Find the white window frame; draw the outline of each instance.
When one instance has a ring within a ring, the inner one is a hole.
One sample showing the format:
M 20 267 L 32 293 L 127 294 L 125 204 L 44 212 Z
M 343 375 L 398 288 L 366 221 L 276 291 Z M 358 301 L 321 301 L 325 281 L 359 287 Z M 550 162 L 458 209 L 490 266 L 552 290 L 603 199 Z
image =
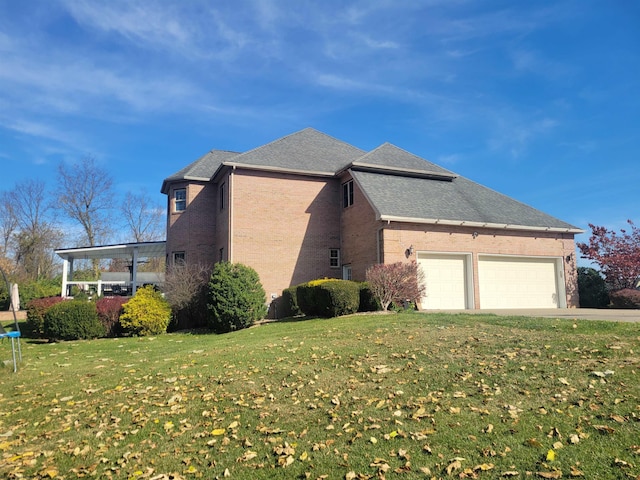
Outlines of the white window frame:
M 329 264 L 330 268 L 340 268 L 340 249 L 336 248 L 332 248 L 330 249 L 329 250 Z
M 173 203 L 174 201 L 173 210 L 175 212 L 182 212 L 186 210 L 187 196 L 186 188 L 180 188 L 173 191 Z
M 351 207 L 354 203 L 354 187 L 353 180 L 349 180 L 342 185 L 342 198 L 343 208 Z
M 352 269 L 351 264 L 344 264 L 342 268 L 343 276 L 343 280 L 352 280 Z

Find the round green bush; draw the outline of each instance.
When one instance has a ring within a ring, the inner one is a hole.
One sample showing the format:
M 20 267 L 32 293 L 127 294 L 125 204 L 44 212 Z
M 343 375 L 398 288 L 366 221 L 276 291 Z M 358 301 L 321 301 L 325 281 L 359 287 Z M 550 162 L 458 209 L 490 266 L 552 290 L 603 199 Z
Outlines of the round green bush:
M 220 262 L 215 265 L 209 284 L 209 325 L 216 333 L 224 333 L 249 327 L 258 320 L 265 317 L 267 312 L 265 292 L 260 282 L 257 272 L 250 267 L 240 264 L 234 264 L 227 262 Z
M 123 312 L 120 316 L 120 324 L 123 330 L 126 334 L 139 336 L 158 335 L 166 332 L 171 318 L 171 308 L 167 301 L 163 298 L 161 293 L 157 291 L 151 285 L 137 290 L 135 296 L 123 305 Z
M 84 301 L 75 300 L 71 301 L 64 301 L 51 306 L 44 315 L 44 336 L 52 340 L 67 340 L 90 339 L 104 336 L 105 330 L 98 317 L 96 307 L 94 303 Z

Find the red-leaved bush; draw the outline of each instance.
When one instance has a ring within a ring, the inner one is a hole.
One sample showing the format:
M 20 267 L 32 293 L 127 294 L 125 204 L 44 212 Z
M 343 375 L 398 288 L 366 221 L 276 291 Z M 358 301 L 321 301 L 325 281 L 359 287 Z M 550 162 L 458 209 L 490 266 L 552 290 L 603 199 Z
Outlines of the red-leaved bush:
M 96 306 L 100 322 L 104 325 L 106 332 L 106 336 L 113 337 L 121 334 L 121 328 L 119 318 L 123 311 L 123 305 L 130 299 L 126 297 L 101 297 L 96 302 Z
M 26 305 L 27 318 L 26 321 L 25 335 L 30 337 L 41 338 L 44 334 L 44 317 L 46 312 L 53 306 L 65 300 L 61 296 L 50 297 L 31 299 Z
M 369 268 L 366 272 L 366 280 L 373 295 L 379 301 L 383 311 L 387 311 L 390 304 L 402 305 L 405 301 L 414 302 L 418 302 L 425 292 L 424 279 L 424 274 L 415 261 L 410 263 L 376 264 Z
M 636 309 L 640 308 L 640 291 L 635 289 L 620 289 L 622 290 L 614 291 L 609 293 L 609 297 L 613 307 L 616 308 L 632 309 Z

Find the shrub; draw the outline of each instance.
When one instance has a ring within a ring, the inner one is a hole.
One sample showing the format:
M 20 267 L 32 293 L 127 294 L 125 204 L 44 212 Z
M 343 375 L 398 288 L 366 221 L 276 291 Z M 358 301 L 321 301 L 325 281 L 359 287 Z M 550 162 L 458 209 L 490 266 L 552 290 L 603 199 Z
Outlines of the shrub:
M 346 280 L 332 280 L 334 281 L 325 282 L 315 287 L 318 293 L 320 315 L 327 317 L 334 317 L 351 314 L 357 312 L 360 304 L 360 288 L 358 283 Z
M 54 297 L 39 298 L 31 300 L 26 304 L 26 308 L 27 316 L 25 324 L 24 333 L 25 336 L 35 338 L 44 338 L 44 320 L 46 312 L 53 306 L 65 300 L 60 296 Z
M 381 310 L 381 306 L 379 302 L 375 297 L 368 283 L 366 282 L 362 282 L 359 284 L 360 290 L 360 301 L 358 311 L 361 312 L 368 312 Z
M 171 316 L 171 309 L 167 301 L 163 298 L 161 293 L 157 291 L 151 286 L 147 286 L 137 290 L 135 296 L 123 305 L 123 312 L 120 316 L 120 323 L 124 332 L 131 335 L 143 336 L 152 335 L 157 335 L 166 332 Z
M 296 287 L 296 293 L 300 310 L 307 316 L 314 316 L 333 317 L 357 312 L 360 302 L 360 287 L 356 282 L 334 279 L 325 279 L 320 281 L 314 281 L 303 284 Z
M 166 275 L 163 290 L 172 310 L 172 319 L 168 329 L 175 331 L 176 330 L 206 327 L 208 323 L 208 311 L 207 307 L 208 283 L 212 269 L 206 265 L 196 264 L 178 264 L 169 268 Z
M 423 295 L 425 290 L 424 281 L 424 274 L 415 261 L 408 263 L 399 262 L 392 264 L 376 264 L 369 268 L 366 273 L 366 279 L 375 298 L 378 299 L 383 310 L 386 311 L 391 303 L 398 305 L 403 305 L 407 302 L 418 302 Z
M 295 286 L 283 290 L 281 302 L 281 312 L 279 312 L 279 317 L 292 317 L 301 315 L 302 313 L 298 305 L 297 296 L 297 287 Z
M 585 308 L 601 308 L 609 305 L 609 297 L 605 281 L 598 271 L 592 268 L 584 267 L 578 267 L 578 286 L 580 307 Z
M 612 304 L 614 308 L 636 309 L 640 308 L 640 291 L 633 289 L 622 289 L 616 291 L 610 292 L 609 296 Z
M 250 267 L 240 264 L 234 264 L 227 262 L 220 262 L 215 265 L 209 284 L 209 302 L 208 306 L 210 314 L 209 320 L 210 328 L 219 333 L 223 333 L 242 329 L 250 326 L 265 316 L 267 312 L 265 292 L 260 282 L 257 272 Z
M 105 335 L 105 329 L 99 320 L 95 304 L 91 302 L 73 300 L 57 303 L 47 310 L 44 316 L 44 335 L 51 340 L 66 340 L 89 339 L 100 337 Z
M 113 337 L 121 335 L 122 329 L 119 318 L 123 311 L 123 306 L 129 299 L 125 297 L 101 297 L 96 302 L 96 307 L 99 319 L 105 328 L 106 336 Z

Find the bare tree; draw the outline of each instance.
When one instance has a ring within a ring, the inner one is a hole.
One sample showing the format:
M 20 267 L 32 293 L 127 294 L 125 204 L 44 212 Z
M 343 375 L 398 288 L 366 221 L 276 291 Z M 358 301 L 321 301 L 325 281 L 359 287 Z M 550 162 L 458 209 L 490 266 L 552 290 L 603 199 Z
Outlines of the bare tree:
M 0 247 L 0 256 L 7 257 L 9 252 L 9 247 L 11 238 L 18 228 L 18 220 L 15 214 L 12 201 L 11 200 L 13 192 L 4 191 L 0 192 L 0 196 L 3 200 L 0 206 L 0 232 L 2 244 Z
M 58 167 L 58 187 L 56 192 L 59 207 L 70 218 L 78 222 L 82 227 L 88 246 L 94 246 L 105 240 L 110 230 L 110 221 L 109 214 L 112 208 L 113 198 L 113 182 L 110 174 L 96 164 L 95 159 L 91 157 L 86 157 L 76 163 L 69 165 L 60 163 Z
M 129 192 L 121 205 L 121 212 L 131 235 L 134 241 L 139 242 L 154 241 L 163 238 L 163 225 L 164 213 L 162 207 L 158 204 L 154 204 L 150 197 L 144 192 L 137 194 Z
M 16 263 L 22 268 L 28 279 L 34 280 L 39 278 L 52 276 L 55 270 L 55 261 L 53 251 L 58 246 L 62 238 L 62 233 L 50 220 L 50 212 L 51 208 L 47 201 L 47 196 L 44 181 L 30 180 L 16 184 L 14 191 L 10 192 L 8 200 L 12 213 L 15 217 L 16 226 L 11 238 Z
M 207 317 L 208 313 L 207 302 L 208 283 L 211 273 L 211 267 L 199 264 L 186 264 L 180 263 L 171 266 L 167 271 L 163 288 L 166 298 L 172 308 L 174 320 L 174 328 L 178 329 L 203 327 L 207 325 Z

